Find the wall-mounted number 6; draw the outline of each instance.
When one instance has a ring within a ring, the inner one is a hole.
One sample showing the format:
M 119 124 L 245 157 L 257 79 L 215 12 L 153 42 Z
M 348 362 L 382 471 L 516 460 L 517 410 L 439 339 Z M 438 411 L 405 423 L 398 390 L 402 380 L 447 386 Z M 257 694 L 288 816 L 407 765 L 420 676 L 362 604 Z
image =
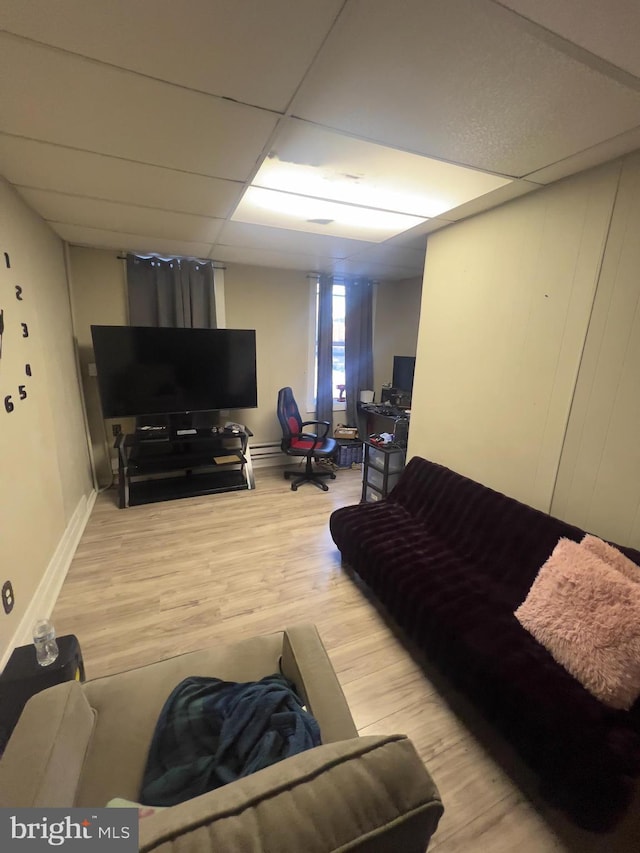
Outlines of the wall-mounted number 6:
M 6 411 L 9 413 L 13 411 L 15 407 L 13 401 L 12 403 L 12 399 L 11 395 L 7 395 L 4 399 L 4 403 Z
M 19 385 L 18 388 L 20 399 L 23 400 L 27 397 L 27 393 L 25 385 Z

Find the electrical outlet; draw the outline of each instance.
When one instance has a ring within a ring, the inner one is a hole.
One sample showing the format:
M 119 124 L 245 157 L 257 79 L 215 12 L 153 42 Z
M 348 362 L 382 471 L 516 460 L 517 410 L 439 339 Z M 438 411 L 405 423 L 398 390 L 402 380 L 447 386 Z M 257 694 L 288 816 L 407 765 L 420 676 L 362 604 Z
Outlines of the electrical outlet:
M 116 424 L 112 424 L 112 433 L 114 437 L 116 437 L 120 435 L 122 431 L 122 429 L 121 424 L 117 423 Z
M 2 588 L 2 602 L 5 613 L 8 614 L 11 612 L 14 606 L 14 594 L 12 585 L 10 581 L 6 581 Z

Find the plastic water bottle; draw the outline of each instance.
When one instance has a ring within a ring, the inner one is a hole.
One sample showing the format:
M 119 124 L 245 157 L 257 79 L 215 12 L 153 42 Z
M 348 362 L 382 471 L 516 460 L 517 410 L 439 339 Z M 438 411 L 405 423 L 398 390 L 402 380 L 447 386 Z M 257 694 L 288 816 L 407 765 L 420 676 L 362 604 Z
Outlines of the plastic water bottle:
M 53 663 L 57 658 L 59 653 L 54 626 L 48 619 L 40 619 L 35 624 L 33 630 L 33 637 L 36 653 L 36 658 L 39 665 L 44 667 Z

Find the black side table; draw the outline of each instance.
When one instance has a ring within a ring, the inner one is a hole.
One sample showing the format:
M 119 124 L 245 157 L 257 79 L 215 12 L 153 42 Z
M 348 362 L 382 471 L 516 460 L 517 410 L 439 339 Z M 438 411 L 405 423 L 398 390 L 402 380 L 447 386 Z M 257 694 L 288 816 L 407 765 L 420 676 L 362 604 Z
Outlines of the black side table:
M 48 666 L 42 667 L 37 662 L 34 644 L 22 646 L 15 649 L 0 677 L 0 754 L 2 753 L 26 703 L 34 694 L 57 684 L 71 680 L 85 681 L 85 675 L 83 659 L 78 639 L 73 635 L 67 635 L 57 638 L 59 653 L 58 658 Z

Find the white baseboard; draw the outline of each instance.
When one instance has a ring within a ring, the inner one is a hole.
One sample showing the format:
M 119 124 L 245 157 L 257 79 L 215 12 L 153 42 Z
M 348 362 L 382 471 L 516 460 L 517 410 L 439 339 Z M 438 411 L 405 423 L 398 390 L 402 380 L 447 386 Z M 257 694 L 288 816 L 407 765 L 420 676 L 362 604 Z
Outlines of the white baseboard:
M 49 617 L 55 605 L 75 552 L 90 515 L 97 496 L 96 490 L 92 490 L 90 494 L 81 498 L 62 536 L 39 585 L 11 641 L 0 659 L 0 672 L 3 670 L 14 648 L 32 642 L 32 626 L 38 618 Z

